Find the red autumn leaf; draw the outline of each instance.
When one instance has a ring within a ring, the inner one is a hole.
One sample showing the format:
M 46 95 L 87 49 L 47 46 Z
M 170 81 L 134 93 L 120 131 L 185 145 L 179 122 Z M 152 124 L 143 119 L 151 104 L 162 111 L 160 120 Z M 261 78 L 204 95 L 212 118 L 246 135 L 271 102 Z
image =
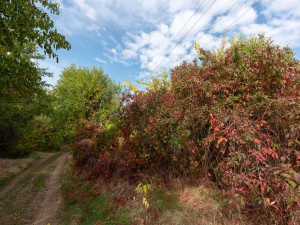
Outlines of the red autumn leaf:
M 196 220 L 196 224 L 199 225 L 200 224 L 198 220 Z
M 238 219 L 237 224 L 240 224 L 240 220 L 239 221 Z
M 255 143 L 260 144 L 260 140 L 259 139 L 255 139 Z

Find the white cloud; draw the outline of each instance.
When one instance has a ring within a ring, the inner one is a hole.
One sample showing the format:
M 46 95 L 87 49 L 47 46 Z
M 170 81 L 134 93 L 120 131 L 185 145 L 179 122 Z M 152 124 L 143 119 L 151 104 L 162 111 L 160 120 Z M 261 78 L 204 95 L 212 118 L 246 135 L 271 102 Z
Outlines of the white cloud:
M 153 77 L 153 74 L 147 71 L 141 71 L 137 77 L 136 75 L 136 79 L 138 80 L 151 77 L 152 75 Z
M 94 21 L 96 20 L 96 12 L 94 8 L 94 7 L 89 4 L 84 0 L 73 0 L 75 4 L 79 7 L 80 11 L 81 14 L 88 17 L 90 19 Z
M 262 11 L 262 15 L 263 14 L 268 18 L 266 19 L 271 19 L 275 17 L 285 19 L 289 18 L 294 19 L 299 19 L 300 15 L 299 13 L 300 5 L 300 1 L 296 0 L 284 0 L 286 1 L 278 0 L 264 0 L 262 3 L 263 7 L 266 9 Z
M 95 60 L 101 63 L 105 63 L 106 64 L 108 62 L 99 58 L 95 58 Z
M 175 1 L 174 6 L 170 6 L 168 10 L 171 12 L 170 19 L 165 23 L 161 22 L 157 24 L 155 29 L 147 32 L 144 29 L 139 32 L 127 32 L 125 37 L 123 37 L 123 42 L 125 46 L 122 53 L 124 61 L 132 59 L 129 54 L 124 54 L 130 52 L 139 59 L 141 69 L 147 69 L 150 71 L 166 68 L 171 68 L 183 61 L 181 60 L 192 59 L 197 56 L 197 52 L 193 49 L 194 41 L 198 40 L 201 46 L 205 46 L 206 50 L 219 47 L 223 32 L 226 27 L 230 26 L 227 32 L 227 41 L 236 33 L 242 32 L 247 35 L 251 33 L 255 34 L 265 32 L 267 36 L 272 36 L 272 38 L 277 39 L 279 44 L 285 45 L 289 42 L 291 47 L 299 47 L 300 25 L 299 13 L 293 7 L 297 6 L 300 11 L 300 1 L 294 1 L 290 0 L 290 4 L 289 8 L 284 2 L 284 7 L 279 8 L 276 3 L 277 1 L 263 0 L 262 6 L 271 5 L 265 10 L 258 13 L 257 8 L 253 8 L 254 0 L 237 2 L 236 0 L 231 0 L 227 1 L 217 1 L 205 15 L 203 14 L 213 2 L 204 3 L 197 13 L 193 16 L 175 39 L 174 38 L 189 18 L 193 15 L 195 6 L 191 6 L 191 1 L 187 1 L 186 5 L 179 1 Z M 262 15 L 271 17 L 263 23 L 257 23 L 258 16 Z M 286 17 L 294 19 L 281 19 L 284 13 L 288 15 Z M 213 25 L 209 33 L 204 34 L 211 25 Z M 223 14 L 231 7 L 233 8 L 227 14 Z M 181 40 L 187 32 L 189 32 L 183 40 Z M 275 19 L 272 15 L 276 15 Z M 170 42 L 174 39 L 173 43 Z
M 113 42 L 117 43 L 116 39 L 111 35 L 109 37 Z
M 117 54 L 117 53 L 116 49 L 110 49 L 109 51 L 115 55 Z
M 100 34 L 100 31 L 99 33 L 100 27 L 99 26 L 95 24 L 92 24 L 88 26 L 87 29 L 87 30 L 96 32 L 96 33 L 99 38 Z
M 123 50 L 122 53 L 123 58 L 127 60 L 128 59 L 136 58 L 137 57 L 137 53 L 134 51 L 130 49 L 125 49 L 127 50 Z
M 159 69 L 174 67 L 185 59 L 192 59 L 198 55 L 193 48 L 194 42 L 198 40 L 201 45 L 208 49 L 219 47 L 224 28 L 230 25 L 242 15 L 244 15 L 227 30 L 227 40 L 236 33 L 242 33 L 246 35 L 265 32 L 267 36 L 271 36 L 278 45 L 285 46 L 288 42 L 291 47 L 300 47 L 300 0 L 261 0 L 256 6 L 244 14 L 257 0 L 246 0 L 240 1 L 234 0 L 216 1 L 213 5 L 213 1 L 193 0 L 154 0 L 150 1 L 138 0 L 129 0 L 125 1 L 117 0 L 69 0 L 71 6 L 63 5 L 62 12 L 57 22 L 59 28 L 64 32 L 74 35 L 86 30 L 94 31 L 99 36 L 101 28 L 105 32 L 107 39 L 98 41 L 107 46 L 105 55 L 111 63 L 117 62 L 127 66 L 139 63 L 141 69 L 147 70 L 152 73 Z M 200 8 L 177 36 L 177 34 L 193 14 L 202 3 Z M 189 32 L 180 44 L 176 44 Z M 228 14 L 222 15 L 232 8 Z M 210 30 L 206 30 L 213 24 Z

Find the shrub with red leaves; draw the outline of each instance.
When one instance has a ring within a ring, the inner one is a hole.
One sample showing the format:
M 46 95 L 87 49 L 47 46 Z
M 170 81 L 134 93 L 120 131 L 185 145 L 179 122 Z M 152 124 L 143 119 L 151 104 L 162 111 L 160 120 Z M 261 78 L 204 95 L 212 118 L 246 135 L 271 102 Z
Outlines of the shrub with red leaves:
M 210 178 L 217 183 L 224 194 L 232 198 L 234 206 L 245 209 L 259 209 L 261 214 L 269 217 L 272 223 L 289 224 L 299 224 L 299 165 L 300 95 L 299 62 L 293 58 L 293 51 L 287 47 L 282 48 L 273 44 L 271 40 L 265 39 L 262 35 L 247 39 L 241 36 L 238 41 L 224 52 L 223 56 L 219 57 L 203 49 L 198 49 L 203 66 L 198 66 L 196 59 L 192 65 L 184 62 L 171 72 L 171 89 L 163 87 L 157 90 L 151 90 L 133 95 L 123 95 L 119 111 L 119 121 L 112 131 L 102 130 L 96 137 L 96 147 L 88 155 L 99 159 L 96 176 L 110 177 L 117 172 L 128 178 L 136 177 L 140 174 L 151 176 L 157 174 L 167 181 L 172 177 L 187 177 L 192 180 L 203 174 L 211 174 Z M 76 155 L 77 165 L 83 165 L 87 162 L 87 157 L 83 151 L 78 150 Z M 80 128 L 78 134 L 78 141 L 92 137 L 80 135 Z M 120 146 L 117 137 L 121 137 L 125 140 Z M 80 157 L 84 158 L 81 164 Z

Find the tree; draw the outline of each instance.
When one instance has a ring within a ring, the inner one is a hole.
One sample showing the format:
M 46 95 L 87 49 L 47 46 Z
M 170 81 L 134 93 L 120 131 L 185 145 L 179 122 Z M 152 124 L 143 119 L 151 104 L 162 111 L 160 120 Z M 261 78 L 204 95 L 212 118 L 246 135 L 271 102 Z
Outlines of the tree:
M 15 45 L 15 50 L 20 53 L 15 56 L 14 52 L 10 53 L 6 52 L 0 52 L 0 91 L 1 101 L 18 101 L 19 96 L 20 97 L 28 99 L 36 93 L 38 93 L 41 89 L 39 88 L 49 86 L 42 79 L 43 76 L 47 76 L 51 77 L 52 73 L 47 72 L 46 69 L 39 68 L 37 60 L 40 60 L 46 57 L 38 53 L 38 49 L 35 43 L 30 42 L 19 45 L 17 42 Z
M 0 3 L 0 91 L 1 99 L 14 96 L 31 97 L 35 91 L 34 89 L 40 85 L 42 77 L 51 75 L 44 69 L 39 69 L 35 60 L 44 59 L 44 57 L 37 53 L 37 45 L 45 49 L 44 53 L 56 58 L 58 63 L 58 58 L 53 49 L 57 50 L 61 48 L 70 50 L 71 46 L 70 43 L 66 41 L 64 36 L 58 33 L 54 26 L 53 22 L 43 9 L 46 8 L 52 13 L 59 14 L 59 3 L 52 3 L 47 0 L 24 0 L 20 1 L 12 0 L 2 0 Z M 39 2 L 43 8 L 36 6 Z
M 105 75 L 102 68 L 98 69 L 94 66 L 93 68 L 77 67 L 73 63 L 71 66 L 64 69 L 57 84 L 54 88 L 53 92 L 56 99 L 54 107 L 56 118 L 58 123 L 63 124 L 63 130 L 67 130 L 67 133 L 74 130 L 77 119 L 81 116 L 88 120 L 94 119 L 98 122 L 106 123 L 111 116 L 114 109 L 116 109 L 119 103 L 118 98 L 121 91 L 121 86 L 116 84 L 107 74 Z
M 53 51 L 52 47 L 56 49 L 64 48 L 69 50 L 71 47 L 70 43 L 66 41 L 64 36 L 58 33 L 56 29 L 54 29 L 54 24 L 47 13 L 35 4 L 39 3 L 53 13 L 59 15 L 59 3 L 53 3 L 48 0 L 2 0 L 0 3 L 0 52 L 12 52 L 16 50 L 16 40 L 21 46 L 23 43 L 36 42 L 41 48 L 44 47 L 46 53 L 51 57 L 58 59 L 58 56 Z
M 54 26 L 53 22 L 43 9 L 45 8 L 58 15 L 59 4 L 52 3 L 48 0 L 2 0 L 0 3 L 0 150 L 0 156 L 20 157 L 30 153 L 30 148 L 24 146 L 24 140 L 32 141 L 31 137 L 27 135 L 30 123 L 34 118 L 43 118 L 46 120 L 50 120 L 52 96 L 44 89 L 48 86 L 42 79 L 43 76 L 51 76 L 52 74 L 39 67 L 37 60 L 46 58 L 37 52 L 38 48 L 37 45 L 45 49 L 44 53 L 54 58 L 58 61 L 58 57 L 53 51 L 62 48 L 70 50 L 71 46 L 70 43 L 66 41 L 64 36 L 58 33 Z M 43 7 L 37 7 L 38 4 Z
M 0 157 L 22 157 L 27 155 L 31 153 L 34 149 L 27 147 L 29 142 L 33 142 L 35 140 L 30 139 L 27 141 L 29 135 L 28 131 L 31 131 L 30 127 L 32 127 L 30 123 L 36 117 L 42 116 L 50 118 L 52 117 L 52 97 L 50 93 L 44 88 L 40 86 L 40 90 L 28 99 L 20 97 L 16 98 L 15 101 L 0 101 Z M 26 140 L 26 146 L 25 143 Z

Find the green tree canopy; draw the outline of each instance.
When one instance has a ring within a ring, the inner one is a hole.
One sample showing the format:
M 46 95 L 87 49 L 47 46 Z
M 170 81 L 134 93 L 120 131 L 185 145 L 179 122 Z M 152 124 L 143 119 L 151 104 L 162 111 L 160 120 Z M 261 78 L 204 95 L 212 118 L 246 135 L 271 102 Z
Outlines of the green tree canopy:
M 47 8 L 51 13 L 59 15 L 59 3 L 53 3 L 48 0 L 2 0 L 0 3 L 0 51 L 11 52 L 15 50 L 16 46 L 15 41 L 21 44 L 31 42 L 36 42 L 39 46 L 44 48 L 49 57 L 58 58 L 58 57 L 54 52 L 52 48 L 58 49 L 63 48 L 69 50 L 71 47 L 70 42 L 66 41 L 64 36 L 58 33 L 56 29 L 54 29 L 54 24 L 47 13 L 42 9 Z M 42 8 L 37 6 L 38 3 L 44 8 Z
M 120 84 L 115 84 L 115 81 L 105 74 L 102 68 L 98 69 L 94 66 L 93 68 L 81 67 L 76 67 L 74 63 L 71 66 L 64 69 L 57 84 L 54 88 L 53 92 L 56 99 L 55 107 L 56 117 L 59 121 L 63 121 L 65 128 L 71 131 L 74 127 L 77 119 L 81 116 L 89 120 L 93 118 L 98 122 L 105 123 L 111 116 L 113 111 L 117 108 L 119 103 L 118 101 L 121 90 Z
M 52 73 L 47 72 L 46 69 L 39 68 L 38 61 L 46 57 L 37 52 L 39 47 L 34 43 L 30 42 L 20 45 L 16 45 L 15 48 L 20 54 L 16 55 L 12 53 L 4 52 L 0 52 L 0 91 L 1 101 L 15 101 L 20 97 L 29 99 L 32 96 L 40 91 L 42 87 L 49 86 L 42 79 L 43 76 L 47 76 L 51 77 Z
M 57 59 L 58 63 L 58 57 L 54 51 L 62 48 L 70 50 L 71 46 L 70 43 L 66 41 L 64 36 L 58 33 L 54 28 L 54 24 L 46 12 L 44 12 L 44 8 L 48 9 L 52 13 L 59 14 L 59 3 L 52 3 L 48 0 L 2 0 L 0 3 L 0 93 L 1 99 L 5 98 L 20 97 L 29 97 L 33 95 L 42 83 L 42 76 L 49 76 L 45 69 L 38 69 L 37 60 L 45 58 L 37 52 L 37 45 L 45 49 L 44 53 Z

